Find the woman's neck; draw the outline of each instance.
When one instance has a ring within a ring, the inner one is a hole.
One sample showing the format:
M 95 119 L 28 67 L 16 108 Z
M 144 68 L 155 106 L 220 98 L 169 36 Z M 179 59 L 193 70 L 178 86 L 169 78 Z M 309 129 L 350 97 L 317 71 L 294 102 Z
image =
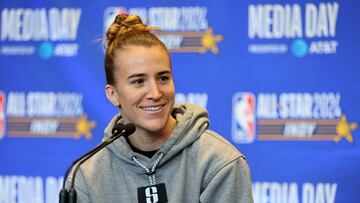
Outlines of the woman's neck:
M 146 151 L 150 151 L 160 149 L 166 141 L 170 136 L 172 132 L 176 125 L 176 120 L 172 117 L 171 117 L 166 125 L 161 131 L 153 132 L 146 131 L 145 129 L 138 128 L 134 134 L 130 136 L 129 137 L 129 141 L 130 141 L 132 145 L 141 150 Z

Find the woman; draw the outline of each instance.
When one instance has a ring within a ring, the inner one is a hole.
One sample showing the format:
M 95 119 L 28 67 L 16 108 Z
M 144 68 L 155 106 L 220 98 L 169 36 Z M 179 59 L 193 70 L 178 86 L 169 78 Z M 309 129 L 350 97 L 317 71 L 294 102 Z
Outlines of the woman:
M 108 43 L 105 58 L 105 68 L 107 83 L 105 88 L 107 97 L 110 101 L 121 110 L 121 114 L 114 117 L 105 130 L 105 139 L 111 136 L 111 130 L 116 122 L 133 123 L 136 127 L 136 132 L 127 138 L 122 137 L 87 161 L 81 167 L 75 183 L 78 196 L 78 202 L 122 202 L 126 203 L 135 202 L 171 202 L 175 203 L 208 202 L 253 202 L 251 187 L 251 179 L 247 163 L 243 155 L 227 141 L 219 135 L 207 129 L 209 124 L 206 110 L 194 105 L 174 105 L 174 85 L 170 59 L 167 48 L 154 34 L 149 31 L 154 29 L 143 24 L 139 16 L 122 14 L 117 16 L 115 20 L 107 32 L 106 37 Z

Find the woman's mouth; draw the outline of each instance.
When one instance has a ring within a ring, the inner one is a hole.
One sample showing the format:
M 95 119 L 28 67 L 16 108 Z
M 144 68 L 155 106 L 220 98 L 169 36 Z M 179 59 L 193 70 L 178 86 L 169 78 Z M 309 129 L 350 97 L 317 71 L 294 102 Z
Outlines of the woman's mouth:
M 158 106 L 153 106 L 139 107 L 142 109 L 146 111 L 158 111 L 165 105 L 156 105 Z

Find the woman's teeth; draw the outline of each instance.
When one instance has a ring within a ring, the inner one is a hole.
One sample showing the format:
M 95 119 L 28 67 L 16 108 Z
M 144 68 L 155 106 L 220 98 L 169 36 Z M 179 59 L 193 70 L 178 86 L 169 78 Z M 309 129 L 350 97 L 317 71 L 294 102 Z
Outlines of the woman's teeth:
M 162 108 L 162 106 L 152 106 L 150 107 L 142 107 L 143 110 L 150 111 L 156 111 Z

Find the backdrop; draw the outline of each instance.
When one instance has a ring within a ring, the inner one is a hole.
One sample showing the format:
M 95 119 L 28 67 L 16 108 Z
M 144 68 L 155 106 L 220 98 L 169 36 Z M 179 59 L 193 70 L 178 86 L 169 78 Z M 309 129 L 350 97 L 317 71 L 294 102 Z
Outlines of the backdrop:
M 0 60 L 0 203 L 31 202 L 57 202 L 63 176 L 68 164 L 93 147 L 102 139 L 104 127 L 118 111 L 106 100 L 104 90 L 105 80 L 103 63 L 104 51 L 101 41 L 105 29 L 117 13 L 134 13 L 140 15 L 149 25 L 160 27 L 164 32 L 159 36 L 167 45 L 171 52 L 175 82 L 177 103 L 192 102 L 207 108 L 211 119 L 210 128 L 218 132 L 235 145 L 247 158 L 252 174 L 255 203 L 305 203 L 360 202 L 360 152 L 359 148 L 360 96 L 359 76 L 360 14 L 358 1 L 288 0 L 201 1 L 197 0 L 78 1 L 72 0 L 13 0 L 1 1 Z

